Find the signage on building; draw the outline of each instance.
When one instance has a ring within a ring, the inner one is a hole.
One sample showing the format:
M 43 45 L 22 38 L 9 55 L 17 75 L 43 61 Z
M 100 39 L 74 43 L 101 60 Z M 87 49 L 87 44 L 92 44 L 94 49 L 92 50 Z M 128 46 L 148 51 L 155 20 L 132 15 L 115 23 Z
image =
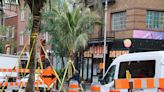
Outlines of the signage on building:
M 124 54 L 128 54 L 129 52 L 129 50 L 111 50 L 109 53 L 109 57 L 114 58 Z
M 96 58 L 102 58 L 103 56 L 104 50 L 104 46 L 102 45 L 99 45 L 95 46 L 91 46 L 88 51 L 85 51 L 84 53 L 84 57 L 92 57 L 92 53 L 93 55 L 93 57 Z M 107 47 L 106 45 L 106 49 L 105 53 L 107 54 Z
M 164 38 L 164 32 L 157 32 L 146 30 L 134 30 L 133 33 L 133 38 L 139 38 L 148 39 L 152 39 L 163 40 Z
M 103 54 L 104 53 L 104 46 L 102 45 L 98 45 L 96 46 L 91 46 L 89 49 L 89 51 L 93 54 Z M 105 49 L 106 49 L 105 53 L 107 53 L 107 45 L 106 48 Z
M 85 51 L 84 53 L 84 57 L 92 57 L 92 53 L 89 52 L 91 51 Z
M 123 42 L 125 47 L 127 48 L 131 47 L 132 43 L 130 39 L 125 39 Z

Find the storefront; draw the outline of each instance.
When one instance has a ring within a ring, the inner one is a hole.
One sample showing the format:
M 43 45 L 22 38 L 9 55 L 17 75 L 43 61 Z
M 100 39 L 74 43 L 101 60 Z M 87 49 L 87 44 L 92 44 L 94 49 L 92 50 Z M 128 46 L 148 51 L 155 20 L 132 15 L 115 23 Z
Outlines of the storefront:
M 137 52 L 155 51 L 164 50 L 164 40 L 150 39 L 144 39 L 134 38 L 131 38 L 127 39 L 116 39 L 112 41 L 108 41 L 107 44 L 106 49 L 108 50 L 104 53 L 106 53 L 106 56 L 105 71 L 112 62 L 113 60 L 114 59 L 119 56 L 125 54 Z M 94 44 L 90 44 L 87 50 L 85 51 L 84 52 L 82 60 L 80 64 L 80 72 L 82 79 L 88 82 L 91 82 L 96 80 L 102 76 L 103 62 L 103 54 L 104 52 L 103 43 L 92 43 Z

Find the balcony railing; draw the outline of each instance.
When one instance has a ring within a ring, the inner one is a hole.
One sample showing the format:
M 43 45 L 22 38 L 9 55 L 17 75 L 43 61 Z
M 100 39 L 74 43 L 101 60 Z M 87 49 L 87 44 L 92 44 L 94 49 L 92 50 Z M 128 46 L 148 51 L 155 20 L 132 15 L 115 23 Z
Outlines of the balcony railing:
M 89 34 L 89 39 L 104 39 L 104 32 L 102 31 L 98 31 L 97 33 L 93 33 Z M 109 38 L 114 38 L 115 34 L 115 32 L 111 31 L 107 31 L 106 37 Z

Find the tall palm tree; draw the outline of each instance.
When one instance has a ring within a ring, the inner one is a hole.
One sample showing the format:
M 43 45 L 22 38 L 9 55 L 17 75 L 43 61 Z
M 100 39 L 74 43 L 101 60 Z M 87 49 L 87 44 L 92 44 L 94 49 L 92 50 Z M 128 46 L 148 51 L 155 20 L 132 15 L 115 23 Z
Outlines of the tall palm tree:
M 66 53 L 67 58 L 68 56 L 69 61 L 73 61 L 73 57 L 76 51 L 77 51 L 81 48 L 83 48 L 87 45 L 88 37 L 88 32 L 92 32 L 96 23 L 99 23 L 99 17 L 95 14 L 91 12 L 88 8 L 84 8 L 84 6 L 82 10 L 82 7 L 74 4 L 63 3 L 62 7 L 58 7 L 57 5 L 54 7 L 52 7 L 51 11 L 46 12 L 44 17 L 45 17 L 44 23 L 47 25 L 44 24 L 45 28 L 44 29 L 49 32 L 49 33 L 52 37 L 51 41 L 55 43 L 52 43 L 54 50 L 54 52 L 58 51 L 59 48 L 62 52 L 62 53 Z
M 27 86 L 26 85 L 26 89 L 25 92 L 35 92 L 35 84 L 34 86 L 35 82 L 34 84 L 35 80 L 35 65 L 36 61 L 35 63 L 36 48 L 36 42 L 37 36 L 38 36 L 40 31 L 41 15 L 41 10 L 43 9 L 44 5 L 48 0 L 25 0 L 25 2 L 29 7 L 30 10 L 32 14 L 33 22 L 32 29 L 30 37 L 30 51 L 32 50 L 32 52 L 29 65 L 30 73 Z M 22 0 L 18 0 L 19 4 L 22 4 L 19 2 L 22 2 Z M 33 48 L 33 50 L 31 49 Z

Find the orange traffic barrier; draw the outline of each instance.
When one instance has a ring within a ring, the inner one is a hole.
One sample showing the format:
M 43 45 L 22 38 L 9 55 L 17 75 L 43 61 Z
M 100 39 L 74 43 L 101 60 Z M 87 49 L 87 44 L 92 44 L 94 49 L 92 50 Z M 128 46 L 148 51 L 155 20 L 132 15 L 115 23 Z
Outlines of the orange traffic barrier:
M 29 73 L 30 72 L 29 69 L 13 69 L 7 68 L 9 69 L 4 68 L 0 68 L 0 72 L 22 72 L 23 73 L 24 72 Z
M 120 90 L 111 90 L 108 92 L 120 92 Z
M 164 88 L 164 78 L 160 78 L 159 81 L 159 88 Z
M 164 88 L 164 78 L 136 78 L 134 79 L 119 79 L 115 80 L 115 88 L 118 89 L 128 89 L 133 88 L 137 89 L 144 88 Z M 130 86 L 130 81 L 132 84 L 131 88 Z
M 92 83 L 91 86 L 91 92 L 101 92 L 101 85 L 98 81 L 97 83 Z
M 69 85 L 70 83 L 69 87 L 68 92 L 79 92 L 79 88 L 78 81 L 74 80 L 70 80 L 70 81 Z
M 23 85 L 21 86 L 26 86 L 27 84 L 27 82 L 0 82 L 0 85 L 3 86 L 11 86 L 15 87 L 13 86 L 17 87 Z M 39 82 L 35 82 L 35 84 L 40 84 L 40 85 L 45 83 L 41 82 L 40 80 Z
M 142 88 L 142 83 L 141 79 L 134 79 L 133 85 L 134 83 L 133 88 L 137 88 L 135 89 L 139 88 Z
M 129 87 L 129 80 L 127 79 L 117 79 L 119 80 L 115 80 L 115 88 L 118 89 L 122 89 L 123 88 L 128 89 Z
M 28 69 L 17 69 L 5 68 L 0 68 L 0 72 L 16 72 L 25 73 L 29 73 L 31 71 Z M 43 70 L 40 71 L 36 70 L 36 72 L 42 72 Z
M 154 79 L 152 78 L 148 78 L 146 79 L 147 87 L 148 88 L 155 88 L 154 83 Z

